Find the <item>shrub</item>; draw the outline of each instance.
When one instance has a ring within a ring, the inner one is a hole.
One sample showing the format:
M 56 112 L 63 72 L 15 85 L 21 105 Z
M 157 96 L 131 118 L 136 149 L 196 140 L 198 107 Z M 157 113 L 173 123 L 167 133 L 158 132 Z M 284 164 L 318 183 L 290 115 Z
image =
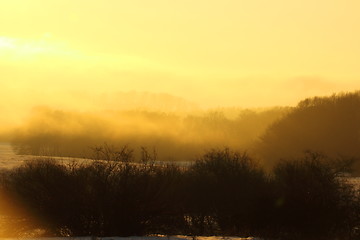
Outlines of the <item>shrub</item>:
M 198 226 L 198 234 L 218 233 L 217 234 L 252 236 L 259 234 L 265 225 L 267 208 L 269 204 L 268 180 L 265 174 L 262 170 L 248 155 L 230 151 L 229 149 L 210 151 L 197 160 L 189 169 L 190 183 L 188 187 L 190 195 L 188 205 L 192 222 Z
M 172 195 L 179 173 L 178 168 L 173 166 L 159 167 L 152 165 L 144 165 L 124 164 L 119 162 L 105 161 L 95 161 L 85 164 L 66 165 L 58 163 L 54 160 L 41 160 L 30 162 L 11 172 L 6 181 L 6 189 L 31 211 L 33 217 L 40 223 L 40 227 L 47 230 L 49 235 L 95 235 L 99 236 L 110 235 L 119 235 L 123 236 L 147 234 L 149 230 L 159 229 L 154 227 L 154 222 L 161 222 L 160 219 L 177 212 L 176 203 Z
M 353 222 L 350 218 L 350 213 L 355 210 L 354 205 L 356 196 L 353 190 L 352 186 L 348 185 L 340 176 L 339 165 L 327 158 L 319 154 L 311 153 L 306 155 L 303 159 L 291 161 L 284 161 L 278 164 L 274 170 L 274 184 L 276 187 L 277 200 L 276 198 L 276 214 L 272 223 L 275 223 L 274 229 L 277 229 L 281 238 L 286 239 L 335 239 L 339 238 L 344 239 L 350 235 L 353 230 L 350 226 Z

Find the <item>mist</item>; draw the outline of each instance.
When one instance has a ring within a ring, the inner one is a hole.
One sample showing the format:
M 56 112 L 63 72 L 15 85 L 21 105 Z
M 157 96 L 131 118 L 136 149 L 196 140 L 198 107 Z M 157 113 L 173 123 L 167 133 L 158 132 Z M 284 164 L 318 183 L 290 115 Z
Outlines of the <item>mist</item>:
M 45 107 L 34 108 L 21 125 L 14 129 L 11 137 L 11 141 L 17 153 L 22 154 L 81 157 L 92 157 L 94 147 L 106 144 L 118 148 L 125 146 L 135 149 L 137 154 L 142 147 L 152 151 L 156 151 L 158 161 L 192 161 L 207 150 L 215 148 L 230 147 L 236 149 L 249 149 L 259 136 L 264 133 L 266 127 L 281 117 L 287 112 L 288 108 L 259 109 L 255 110 L 234 108 L 221 108 L 204 111 L 189 107 L 177 98 L 172 98 L 167 95 L 161 95 L 161 102 L 165 102 L 165 106 L 172 106 L 165 112 L 162 104 L 161 110 L 154 108 L 145 108 L 114 110 L 82 111 L 62 110 Z M 158 101 L 160 96 L 145 94 L 146 101 L 152 98 Z M 178 106 L 170 104 L 171 100 L 180 104 Z

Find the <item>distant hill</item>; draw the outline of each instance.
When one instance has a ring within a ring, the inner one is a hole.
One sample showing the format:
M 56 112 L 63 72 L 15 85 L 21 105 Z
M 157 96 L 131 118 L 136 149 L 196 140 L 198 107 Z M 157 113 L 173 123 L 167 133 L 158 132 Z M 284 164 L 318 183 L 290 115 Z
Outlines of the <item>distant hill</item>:
M 302 101 L 286 115 L 269 126 L 258 142 L 255 150 L 267 164 L 271 166 L 274 162 L 280 159 L 296 158 L 301 155 L 306 151 L 313 151 L 337 158 L 353 158 L 360 159 L 360 91 L 350 93 L 336 94 L 326 97 L 315 97 L 306 99 Z M 360 161 L 357 161 L 356 167 L 360 173 Z

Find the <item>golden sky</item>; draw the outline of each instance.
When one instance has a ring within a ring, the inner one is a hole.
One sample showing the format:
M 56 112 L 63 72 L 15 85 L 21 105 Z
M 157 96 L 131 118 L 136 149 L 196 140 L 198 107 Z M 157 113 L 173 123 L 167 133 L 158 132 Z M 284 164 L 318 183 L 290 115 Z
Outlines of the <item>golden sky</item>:
M 259 107 L 278 105 L 293 105 L 305 97 L 360 89 L 360 1 L 356 0 L 162 0 L 0 0 L 0 109 L 6 113 L 15 108 L 22 110 L 34 105 L 75 106 L 80 107 L 88 103 L 80 96 L 121 91 L 144 91 L 171 94 L 185 98 L 204 107 L 228 106 Z

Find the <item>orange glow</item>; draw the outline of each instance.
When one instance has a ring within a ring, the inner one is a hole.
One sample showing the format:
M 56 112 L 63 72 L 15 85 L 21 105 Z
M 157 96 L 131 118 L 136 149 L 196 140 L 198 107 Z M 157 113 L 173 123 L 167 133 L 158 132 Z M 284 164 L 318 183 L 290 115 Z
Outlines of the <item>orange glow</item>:
M 112 0 L 106 1 L 80 0 L 75 2 L 68 0 L 54 2 L 43 0 L 27 1 L 0 1 L 0 20 L 3 24 L 0 37 L 0 64 L 2 76 L 0 82 L 0 110 L 3 114 L 0 118 L 0 123 L 17 122 L 20 115 L 34 106 L 41 105 L 64 108 L 93 109 L 93 96 L 97 95 L 131 91 L 144 92 L 167 93 L 184 98 L 204 108 L 222 106 L 263 107 L 277 105 L 293 105 L 305 97 L 329 94 L 334 92 L 354 90 L 360 87 L 358 65 L 360 53 L 360 33 L 356 30 L 360 25 L 360 3 L 354 0 L 340 1 L 289 1 L 285 0 L 265 1 L 258 0 L 250 1 L 227 0 L 223 1 L 204 0 L 194 1 L 137 0 L 121 1 Z

